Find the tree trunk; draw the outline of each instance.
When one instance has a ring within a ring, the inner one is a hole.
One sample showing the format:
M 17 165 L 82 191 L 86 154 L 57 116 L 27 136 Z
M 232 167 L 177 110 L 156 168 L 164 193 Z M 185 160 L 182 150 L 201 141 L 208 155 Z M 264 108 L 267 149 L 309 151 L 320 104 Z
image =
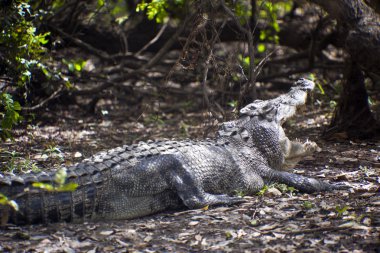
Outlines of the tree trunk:
M 336 133 L 347 133 L 349 137 L 369 137 L 379 132 L 380 127 L 373 117 L 370 111 L 368 101 L 368 95 L 365 89 L 363 72 L 367 74 L 373 73 L 380 76 L 380 15 L 362 0 L 336 0 L 332 1 L 320 0 L 308 0 L 319 5 L 328 12 L 331 17 L 336 19 L 344 32 L 345 49 L 350 55 L 350 61 L 346 79 L 343 83 L 343 91 L 336 111 L 328 131 L 329 135 Z
M 342 92 L 340 96 L 340 100 L 337 107 L 329 129 L 325 133 L 325 137 L 334 137 L 334 134 L 339 134 L 338 136 L 343 137 L 341 136 L 352 138 L 369 138 L 373 136 L 379 128 L 368 106 L 368 95 L 364 83 L 364 76 L 363 72 L 356 63 L 350 63 L 346 71 Z

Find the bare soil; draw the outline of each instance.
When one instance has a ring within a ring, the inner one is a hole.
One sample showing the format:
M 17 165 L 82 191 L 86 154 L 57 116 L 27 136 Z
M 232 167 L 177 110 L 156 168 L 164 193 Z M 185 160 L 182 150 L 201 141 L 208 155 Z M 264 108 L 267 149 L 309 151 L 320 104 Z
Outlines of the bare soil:
M 292 138 L 309 139 L 317 142 L 322 151 L 304 160 L 293 170 L 297 173 L 333 182 L 343 182 L 352 187 L 348 190 L 313 194 L 301 194 L 283 186 L 271 187 L 262 195 L 246 196 L 246 203 L 234 206 L 211 207 L 197 210 L 173 210 L 140 219 L 91 223 L 69 224 L 64 223 L 18 227 L 12 226 L 0 229 L 0 251 L 7 252 L 207 252 L 380 252 L 380 140 L 350 141 L 341 139 L 338 134 L 334 140 L 326 141 L 321 139 L 320 135 L 330 116 L 326 111 L 313 107 L 301 113 L 286 125 L 287 131 Z M 15 130 L 15 139 L 1 144 L 2 162 L 3 167 L 9 166 L 11 159 L 17 172 L 28 170 L 29 166 L 21 166 L 22 163 L 33 163 L 41 169 L 50 169 L 74 163 L 98 151 L 142 140 L 165 138 L 201 138 L 207 129 L 212 129 L 216 125 L 208 119 L 207 112 L 187 113 L 167 113 L 154 118 L 151 114 L 132 116 L 134 108 L 119 108 L 112 105 L 104 106 L 97 114 L 89 115 L 76 107 L 46 111 L 26 130 Z

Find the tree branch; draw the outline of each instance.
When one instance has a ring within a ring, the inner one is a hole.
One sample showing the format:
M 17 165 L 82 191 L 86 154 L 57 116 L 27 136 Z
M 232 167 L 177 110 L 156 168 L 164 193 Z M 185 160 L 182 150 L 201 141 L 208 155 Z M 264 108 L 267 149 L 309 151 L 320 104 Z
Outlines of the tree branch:
M 252 88 L 252 93 L 254 100 L 257 96 L 255 83 L 257 78 L 254 63 L 254 46 L 253 33 L 255 29 L 251 32 L 250 29 L 247 29 L 243 27 L 240 23 L 240 22 L 236 16 L 225 3 L 225 1 L 223 0 L 221 1 L 220 2 L 222 7 L 226 14 L 232 18 L 240 31 L 247 36 L 248 43 L 248 52 L 250 59 L 249 74 L 248 79 L 248 85 L 245 85 L 242 90 L 241 95 L 242 96 L 244 96 L 248 89 L 248 88 Z
M 158 40 L 161 36 L 167 27 L 168 25 L 168 23 L 165 23 L 161 28 L 155 37 L 151 40 L 142 48 L 137 52 L 133 55 L 137 56 L 139 55 L 144 51 Z
M 148 60 L 148 63 L 141 67 L 140 70 L 143 69 L 148 69 L 150 68 L 160 61 L 162 58 L 169 50 L 178 39 L 179 35 L 184 31 L 186 26 L 188 22 L 193 16 L 194 15 L 189 15 L 191 16 L 187 16 L 180 26 L 177 29 L 175 33 L 165 44 L 149 62 Z
M 64 87 L 63 85 L 60 87 L 49 96 L 49 97 L 42 101 L 40 103 L 30 107 L 22 107 L 22 111 L 33 111 L 41 108 L 45 105 L 50 101 L 58 97 L 59 97 L 61 91 L 63 91 Z

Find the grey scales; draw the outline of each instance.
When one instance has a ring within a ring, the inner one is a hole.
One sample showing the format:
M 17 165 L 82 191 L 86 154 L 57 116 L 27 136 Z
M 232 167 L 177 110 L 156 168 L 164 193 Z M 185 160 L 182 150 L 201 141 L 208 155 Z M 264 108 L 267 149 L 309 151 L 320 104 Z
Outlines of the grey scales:
M 314 83 L 306 79 L 299 79 L 292 87 L 289 92 L 271 100 L 257 100 L 241 109 L 238 119 L 221 124 L 215 138 L 203 140 L 168 140 L 141 142 L 137 144 L 127 145 L 99 153 L 88 159 L 67 169 L 67 181 L 78 184 L 78 188 L 71 192 L 50 192 L 32 187 L 32 182 L 46 182 L 54 184 L 54 172 L 46 173 L 32 173 L 21 175 L 0 175 L 0 193 L 17 202 L 19 206 L 19 212 L 5 206 L 0 206 L 0 214 L 3 222 L 22 225 L 29 224 L 59 222 L 80 222 L 90 220 L 132 219 L 160 212 L 168 209 L 172 210 L 186 207 L 190 209 L 200 208 L 210 205 L 228 205 L 240 203 L 245 199 L 235 196 L 238 191 L 248 195 L 256 194 L 264 185 L 275 182 L 287 184 L 303 192 L 310 193 L 345 188 L 345 185 L 328 183 L 288 172 L 285 170 L 294 166 L 304 157 L 319 149 L 316 143 L 308 141 L 304 143 L 289 140 L 282 127 L 283 123 L 294 115 L 298 106 L 305 104 L 307 93 L 314 88 Z

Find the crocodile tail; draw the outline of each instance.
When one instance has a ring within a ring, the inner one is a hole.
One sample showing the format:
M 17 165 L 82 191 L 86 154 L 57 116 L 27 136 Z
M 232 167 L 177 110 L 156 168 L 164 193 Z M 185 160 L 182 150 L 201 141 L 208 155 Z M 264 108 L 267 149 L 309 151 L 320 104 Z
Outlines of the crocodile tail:
M 55 185 L 55 173 L 31 173 L 20 176 L 4 176 L 0 177 L 0 192 L 10 200 L 14 200 L 20 209 L 17 211 L 10 207 L 0 205 L 0 214 L 2 223 L 10 223 L 19 225 L 43 223 L 81 221 L 94 219 L 97 213 L 99 194 L 102 190 L 106 174 L 111 172 L 108 170 L 101 171 L 92 164 L 81 163 L 67 171 L 67 183 L 76 183 L 78 186 L 75 191 L 49 191 L 33 187 L 33 183 L 37 182 L 41 182 Z

